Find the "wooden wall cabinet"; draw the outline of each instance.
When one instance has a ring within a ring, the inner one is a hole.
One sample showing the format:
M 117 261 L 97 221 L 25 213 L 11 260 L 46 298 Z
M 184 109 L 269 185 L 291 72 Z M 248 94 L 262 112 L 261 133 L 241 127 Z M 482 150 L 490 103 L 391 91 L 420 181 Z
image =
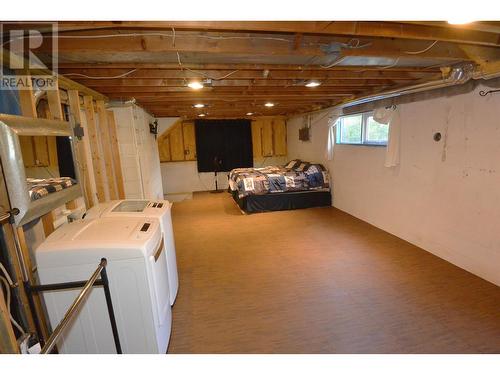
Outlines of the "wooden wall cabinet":
M 286 123 L 285 118 L 281 117 L 262 117 L 253 120 L 251 124 L 253 151 L 253 157 L 257 158 L 277 156 L 287 156 Z M 196 160 L 196 146 L 195 125 L 193 121 L 183 121 L 179 120 L 168 130 L 158 138 L 158 146 L 161 162 L 182 161 L 192 161 Z
M 20 136 L 20 142 L 21 150 L 25 167 L 41 167 L 56 166 L 58 165 L 56 140 L 54 136 Z
M 161 162 L 180 161 L 192 161 L 196 160 L 196 149 L 195 126 L 193 121 L 178 121 L 168 130 L 158 138 L 158 146 Z
M 286 127 L 286 122 L 284 118 L 278 117 L 261 117 L 263 118 L 258 118 L 252 121 L 252 132 L 253 154 L 254 158 L 277 156 L 286 156 L 287 152 Z

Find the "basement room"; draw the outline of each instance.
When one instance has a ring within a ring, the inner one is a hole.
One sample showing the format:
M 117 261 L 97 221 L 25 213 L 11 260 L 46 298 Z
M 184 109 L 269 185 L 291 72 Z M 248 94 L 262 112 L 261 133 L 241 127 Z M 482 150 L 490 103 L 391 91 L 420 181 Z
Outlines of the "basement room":
M 0 351 L 18 364 L 32 354 L 161 354 L 187 362 L 188 357 L 175 354 L 254 354 L 258 360 L 281 360 L 273 370 L 308 371 L 307 360 L 350 358 L 344 354 L 405 354 L 417 362 L 431 354 L 497 354 L 493 356 L 465 356 L 480 363 L 488 357 L 500 370 L 500 21 L 498 9 L 481 8 L 483 15 L 438 6 L 435 13 L 386 13 L 371 3 L 355 18 L 354 9 L 306 12 L 295 6 L 281 15 L 278 4 L 264 18 L 256 9 L 201 13 L 209 4 L 188 4 L 157 14 L 148 0 L 141 11 L 117 9 L 97 3 L 80 15 L 79 10 L 25 14 L 13 5 L 0 22 L 2 40 L 0 90 Z M 195 356 L 203 365 L 192 370 L 218 370 L 211 360 L 241 359 L 230 373 L 246 367 L 247 356 Z M 113 368 L 113 356 L 89 356 L 89 365 L 99 366 L 100 357 Z M 268 354 L 326 354 L 330 356 L 293 356 L 288 360 Z M 458 357 L 441 356 L 446 371 Z M 134 356 L 138 371 L 144 356 Z M 86 361 L 87 356 L 77 356 L 74 364 Z M 390 366 L 396 356 L 383 357 Z M 398 373 L 414 366 L 409 361 Z M 463 366 L 469 373 L 480 368 Z M 103 14 L 93 15 L 103 5 Z

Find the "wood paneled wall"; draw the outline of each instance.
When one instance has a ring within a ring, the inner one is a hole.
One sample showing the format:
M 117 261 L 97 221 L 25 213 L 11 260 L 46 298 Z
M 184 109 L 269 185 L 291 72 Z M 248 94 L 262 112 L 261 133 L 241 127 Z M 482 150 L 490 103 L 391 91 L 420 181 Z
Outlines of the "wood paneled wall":
M 284 117 L 261 117 L 252 121 L 252 134 L 253 154 L 254 158 L 277 156 L 287 156 L 286 121 Z
M 189 161 L 196 160 L 196 143 L 194 121 L 183 121 L 179 120 L 168 130 L 158 138 L 158 146 L 161 162 L 180 161 Z
M 284 117 L 260 117 L 252 120 L 252 133 L 253 157 L 257 158 L 275 156 L 287 156 L 286 121 Z M 158 138 L 158 146 L 161 162 L 188 161 L 196 160 L 196 144 L 195 127 L 193 121 L 185 121 L 179 120 L 168 130 Z

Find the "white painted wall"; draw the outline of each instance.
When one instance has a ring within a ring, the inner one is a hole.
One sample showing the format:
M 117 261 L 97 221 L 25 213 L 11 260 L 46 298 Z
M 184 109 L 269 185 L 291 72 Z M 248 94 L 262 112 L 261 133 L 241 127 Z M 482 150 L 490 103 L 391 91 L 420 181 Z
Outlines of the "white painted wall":
M 164 195 L 183 193 L 190 193 L 198 191 L 207 191 L 215 189 L 215 177 L 213 172 L 208 172 L 198 173 L 196 161 L 186 161 L 182 162 L 171 162 L 161 163 L 161 170 L 163 182 Z M 285 164 L 287 161 L 287 157 L 272 157 L 263 159 L 254 159 L 254 167 L 260 167 L 266 165 L 272 165 Z M 220 172 L 218 175 L 218 189 L 228 189 L 228 182 L 227 178 L 228 172 Z
M 312 124 L 312 142 L 298 142 L 298 130 L 302 125 L 302 117 L 291 119 L 288 123 L 288 143 L 289 157 L 321 162 L 329 168 L 333 176 L 333 202 L 334 206 L 414 244 L 454 264 L 496 284 L 500 285 L 500 192 L 500 95 L 492 95 L 482 98 L 477 93 L 484 87 L 478 87 L 475 92 L 399 105 L 402 120 L 401 161 L 397 168 L 384 168 L 385 148 L 364 146 L 335 145 L 333 162 L 327 162 L 324 158 L 327 128 L 327 118 Z M 439 143 L 433 141 L 433 134 L 438 131 L 444 135 Z

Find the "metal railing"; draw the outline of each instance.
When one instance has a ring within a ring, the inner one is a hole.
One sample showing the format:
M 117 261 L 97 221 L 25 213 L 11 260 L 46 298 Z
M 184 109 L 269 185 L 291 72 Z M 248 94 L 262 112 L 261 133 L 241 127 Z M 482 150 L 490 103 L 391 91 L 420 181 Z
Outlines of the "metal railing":
M 116 322 L 114 313 L 106 270 L 107 261 L 106 258 L 102 258 L 97 268 L 87 281 L 80 281 L 42 285 L 26 286 L 28 294 L 50 291 L 79 288 L 83 288 L 82 289 L 69 308 L 60 322 L 47 340 L 40 353 L 45 354 L 51 353 L 57 341 L 61 336 L 70 321 L 74 318 L 75 314 L 79 311 L 81 306 L 86 302 L 86 298 L 94 286 L 103 286 L 110 321 L 116 350 L 117 354 L 122 354 Z

